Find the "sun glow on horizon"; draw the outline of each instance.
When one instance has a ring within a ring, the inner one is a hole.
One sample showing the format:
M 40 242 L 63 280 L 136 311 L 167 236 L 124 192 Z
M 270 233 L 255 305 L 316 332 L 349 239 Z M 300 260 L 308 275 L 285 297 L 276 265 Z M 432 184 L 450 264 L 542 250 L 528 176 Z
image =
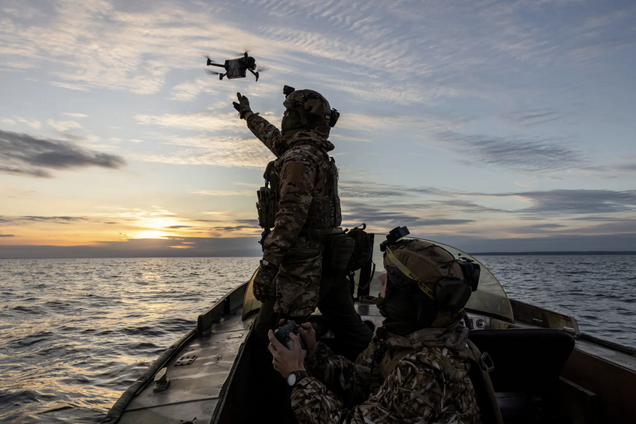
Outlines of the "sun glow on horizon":
M 137 239 L 164 239 L 171 234 L 168 233 L 163 231 L 157 230 L 148 230 L 146 231 L 142 231 L 138 232 L 134 238 Z

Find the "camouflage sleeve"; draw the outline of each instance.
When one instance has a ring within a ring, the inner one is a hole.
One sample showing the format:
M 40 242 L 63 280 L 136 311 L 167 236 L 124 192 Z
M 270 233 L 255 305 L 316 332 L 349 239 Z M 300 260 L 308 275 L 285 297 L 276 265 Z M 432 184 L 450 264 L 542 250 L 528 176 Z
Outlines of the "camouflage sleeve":
M 288 251 L 295 241 L 305 223 L 312 200 L 315 183 L 318 171 L 318 167 L 315 161 L 310 160 L 310 155 L 307 151 L 300 149 L 291 149 L 285 153 L 279 177 L 279 201 L 274 228 L 264 242 L 264 258 L 273 263 L 280 264 Z
M 335 354 L 323 343 L 319 341 L 314 357 L 306 361 L 306 365 L 310 373 L 320 381 L 328 388 L 337 394 L 349 404 L 358 404 L 365 400 L 369 395 L 370 369 L 362 365 L 356 364 L 341 356 Z
M 264 118 L 257 114 L 253 114 L 247 118 L 247 123 L 248 127 L 256 137 L 268 147 L 273 154 L 278 157 L 282 154 L 283 150 L 281 133 L 275 126 L 271 124 Z
M 339 397 L 315 380 L 299 383 L 299 388 L 292 391 L 292 407 L 300 423 L 317 423 L 340 422 L 336 420 L 342 418 L 344 423 L 363 424 L 372 422 L 376 424 L 422 422 L 451 422 L 459 424 L 477 424 L 481 423 L 474 396 L 474 390 L 471 384 L 451 384 L 451 378 L 439 365 L 419 362 L 415 355 L 410 355 L 401 361 L 396 369 L 390 374 L 377 391 L 363 403 L 349 409 L 345 407 Z
M 291 395 L 291 407 L 299 424 L 308 423 L 341 423 L 341 415 L 346 413 L 347 411 L 341 399 L 333 394 L 326 386 L 315 378 L 311 377 L 307 377 L 299 382 L 293 389 Z

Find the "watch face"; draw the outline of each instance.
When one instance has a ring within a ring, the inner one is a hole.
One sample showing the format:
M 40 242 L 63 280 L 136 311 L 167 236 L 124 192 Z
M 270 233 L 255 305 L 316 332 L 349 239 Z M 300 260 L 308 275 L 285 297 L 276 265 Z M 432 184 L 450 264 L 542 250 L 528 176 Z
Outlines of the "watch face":
M 293 372 L 288 375 L 287 380 L 289 386 L 294 386 L 294 385 L 296 382 L 297 377 L 295 373 Z

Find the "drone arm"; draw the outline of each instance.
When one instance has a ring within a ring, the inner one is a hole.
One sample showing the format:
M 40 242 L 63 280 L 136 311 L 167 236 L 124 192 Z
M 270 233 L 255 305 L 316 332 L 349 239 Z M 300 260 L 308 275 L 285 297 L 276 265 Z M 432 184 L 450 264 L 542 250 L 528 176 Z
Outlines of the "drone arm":
M 207 66 L 212 66 L 223 67 L 224 69 L 225 65 L 221 64 L 213 63 L 209 61 L 208 60 Z

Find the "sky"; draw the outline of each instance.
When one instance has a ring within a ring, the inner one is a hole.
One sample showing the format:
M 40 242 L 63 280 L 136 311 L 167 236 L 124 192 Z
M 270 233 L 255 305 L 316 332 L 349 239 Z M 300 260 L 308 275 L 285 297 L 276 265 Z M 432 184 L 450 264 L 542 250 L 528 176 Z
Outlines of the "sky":
M 231 105 L 239 91 L 248 97 L 253 110 L 280 126 L 284 85 L 319 90 L 342 115 L 330 138 L 340 173 L 340 191 L 345 229 L 365 222 L 371 232 L 385 232 L 398 225 L 407 225 L 413 235 L 443 242 L 469 252 L 582 251 L 636 251 L 636 94 L 636 2 L 603 0 L 329 1 L 201 1 L 0 0 L 0 257 L 255 256 L 260 254 L 255 203 L 264 168 L 275 157 L 252 135 Z M 206 55 L 219 62 L 241 56 L 247 49 L 262 70 L 258 83 L 251 77 L 222 81 L 206 72 Z

